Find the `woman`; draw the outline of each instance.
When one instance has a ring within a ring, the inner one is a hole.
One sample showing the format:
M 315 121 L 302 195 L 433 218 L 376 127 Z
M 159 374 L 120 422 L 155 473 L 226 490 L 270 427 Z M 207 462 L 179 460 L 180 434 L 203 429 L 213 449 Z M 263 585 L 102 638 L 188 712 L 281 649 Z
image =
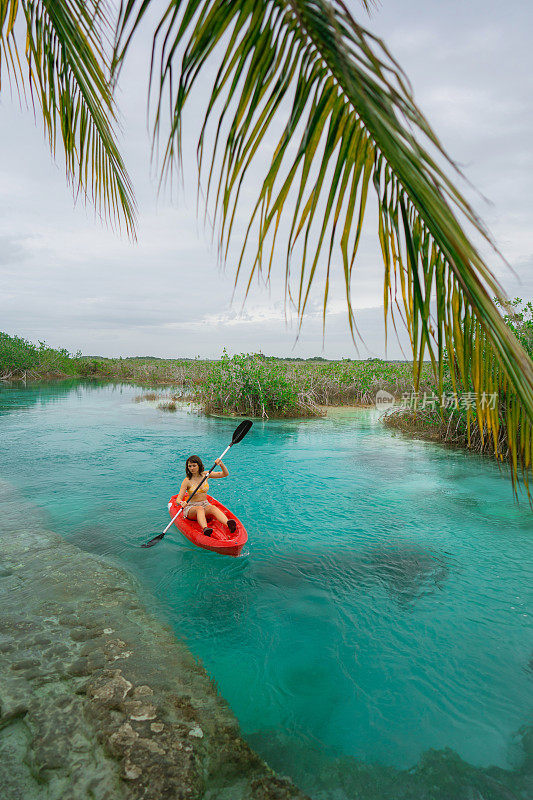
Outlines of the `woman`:
M 211 536 L 213 529 L 207 526 L 207 515 L 213 516 L 228 527 L 230 533 L 234 533 L 236 529 L 236 520 L 230 519 L 219 509 L 207 500 L 209 485 L 206 479 L 190 502 L 183 499 L 186 493 L 190 497 L 207 473 L 199 456 L 193 456 L 188 457 L 185 468 L 187 477 L 182 482 L 177 501 L 183 507 L 183 517 L 199 522 L 205 536 Z M 221 472 L 212 472 L 208 478 L 212 479 L 223 478 L 229 476 L 229 471 L 219 458 L 214 462 L 221 467 Z

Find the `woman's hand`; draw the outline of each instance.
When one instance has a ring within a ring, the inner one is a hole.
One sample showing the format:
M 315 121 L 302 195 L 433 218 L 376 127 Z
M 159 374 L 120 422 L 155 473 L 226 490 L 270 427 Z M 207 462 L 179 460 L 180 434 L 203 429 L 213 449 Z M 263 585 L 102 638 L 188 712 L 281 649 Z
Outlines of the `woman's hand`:
M 179 500 L 181 501 L 178 501 L 182 508 L 184 508 L 187 504 L 188 503 L 184 500 Z
M 212 477 L 226 477 L 229 473 L 229 472 L 227 468 L 223 463 L 219 457 L 215 462 L 217 465 L 221 467 L 222 473 L 213 474 Z

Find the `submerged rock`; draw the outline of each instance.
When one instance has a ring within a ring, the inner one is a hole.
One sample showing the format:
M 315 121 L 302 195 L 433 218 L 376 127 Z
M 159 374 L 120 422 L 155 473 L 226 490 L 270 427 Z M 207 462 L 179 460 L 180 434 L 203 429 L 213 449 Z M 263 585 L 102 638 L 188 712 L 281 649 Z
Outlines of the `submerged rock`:
M 0 783 L 2 800 L 142 800 L 190 798 L 200 800 L 275 800 L 304 800 L 304 796 L 288 779 L 278 777 L 240 737 L 237 721 L 196 659 L 172 633 L 138 603 L 138 587 L 131 577 L 110 563 L 83 552 L 52 533 L 41 529 L 34 514 L 30 525 L 16 513 L 22 504 L 11 488 L 0 483 L 2 513 L 0 579 L 18 578 L 4 595 L 0 629 Z
M 301 786 L 308 789 L 316 800 L 334 798 L 338 800 L 530 800 L 533 796 L 533 774 L 526 755 L 533 742 L 533 728 L 526 728 L 519 732 L 521 756 L 520 765 L 515 771 L 496 767 L 477 767 L 464 761 L 456 752 L 449 748 L 425 751 L 412 769 L 401 769 L 377 763 L 367 763 L 350 756 L 327 753 L 308 742 L 301 744 L 301 756 L 298 762 L 296 777 Z M 272 764 L 282 771 L 286 765 L 287 741 L 285 734 L 273 733 L 267 735 L 259 734 L 250 737 L 254 746 L 262 751 Z

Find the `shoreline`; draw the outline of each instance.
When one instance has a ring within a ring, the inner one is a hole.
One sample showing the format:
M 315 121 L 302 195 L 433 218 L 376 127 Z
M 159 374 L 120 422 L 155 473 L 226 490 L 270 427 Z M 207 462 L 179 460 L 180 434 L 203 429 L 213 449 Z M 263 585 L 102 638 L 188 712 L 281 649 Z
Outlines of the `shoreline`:
M 3 539 L 0 566 L 0 591 L 4 599 L 0 629 L 0 780 L 6 800 L 42 798 L 45 784 L 48 800 L 60 800 L 66 796 L 103 798 L 226 797 L 232 800 L 307 799 L 290 780 L 276 775 L 241 737 L 237 720 L 200 663 L 174 633 L 143 606 L 145 592 L 125 570 L 67 543 L 61 536 L 42 528 L 35 509 L 21 517 L 22 499 L 10 485 L 0 481 Z

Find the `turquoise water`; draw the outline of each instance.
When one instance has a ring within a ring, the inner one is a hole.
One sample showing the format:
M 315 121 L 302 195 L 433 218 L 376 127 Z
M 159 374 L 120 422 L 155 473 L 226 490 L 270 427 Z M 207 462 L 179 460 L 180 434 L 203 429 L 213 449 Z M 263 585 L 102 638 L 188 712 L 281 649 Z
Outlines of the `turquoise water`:
M 168 521 L 166 502 L 182 480 L 185 457 L 197 452 L 208 465 L 226 448 L 237 422 L 198 416 L 183 410 L 171 415 L 131 399 L 142 391 L 135 387 L 71 383 L 66 385 L 0 388 L 0 474 L 45 512 L 46 524 L 83 549 L 110 556 L 136 574 L 156 597 L 162 612 L 203 662 L 238 717 L 244 735 L 277 766 L 299 778 L 302 762 L 318 753 L 324 765 L 334 755 L 401 768 L 412 767 L 429 748 L 451 748 L 472 765 L 515 768 L 519 757 L 516 732 L 531 721 L 532 658 L 531 627 L 531 552 L 533 516 L 526 502 L 515 504 L 509 482 L 492 463 L 470 455 L 407 439 L 382 429 L 373 410 L 347 413 L 323 420 L 256 422 L 245 440 L 228 453 L 229 479 L 213 482 L 213 493 L 245 522 L 250 538 L 244 557 L 229 559 L 191 547 L 174 528 L 158 546 L 145 550 L 138 545 L 162 531 Z

